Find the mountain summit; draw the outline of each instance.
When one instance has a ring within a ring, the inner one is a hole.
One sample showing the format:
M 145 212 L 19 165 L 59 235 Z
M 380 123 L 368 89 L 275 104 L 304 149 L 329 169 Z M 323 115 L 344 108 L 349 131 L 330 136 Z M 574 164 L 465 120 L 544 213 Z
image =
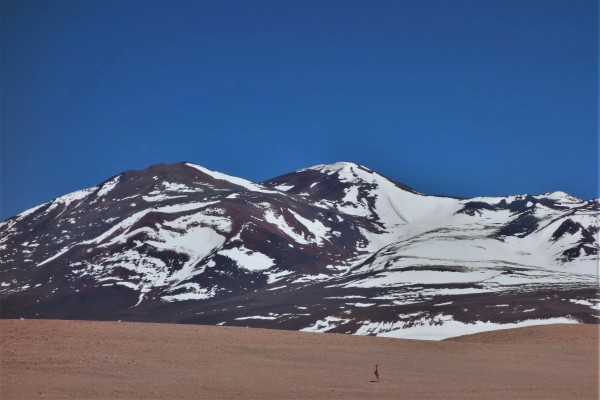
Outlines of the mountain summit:
M 555 322 L 598 322 L 597 264 L 598 258 L 598 200 L 583 201 L 561 192 L 535 196 L 484 197 L 461 199 L 425 195 L 355 163 L 345 162 L 302 169 L 258 184 L 189 163 L 155 165 L 141 171 L 126 171 L 94 187 L 67 194 L 0 223 L 1 318 L 51 318 L 152 321 L 234 325 L 421 338 L 438 338 L 502 327 Z

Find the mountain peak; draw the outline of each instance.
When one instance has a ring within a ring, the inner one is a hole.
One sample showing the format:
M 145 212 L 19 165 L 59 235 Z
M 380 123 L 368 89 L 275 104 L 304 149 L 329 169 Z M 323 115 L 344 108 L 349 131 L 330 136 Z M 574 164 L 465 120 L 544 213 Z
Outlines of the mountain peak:
M 573 202 L 578 203 L 582 201 L 582 200 L 570 194 L 563 191 L 555 191 L 547 193 L 546 193 L 542 196 L 553 200 L 564 202 L 571 203 Z
M 373 171 L 364 166 L 355 163 L 353 162 L 342 161 L 329 164 L 320 164 L 298 170 L 297 172 L 308 171 L 308 170 L 319 171 L 327 173 L 332 173 L 351 170 L 353 168 L 359 168 L 370 172 Z

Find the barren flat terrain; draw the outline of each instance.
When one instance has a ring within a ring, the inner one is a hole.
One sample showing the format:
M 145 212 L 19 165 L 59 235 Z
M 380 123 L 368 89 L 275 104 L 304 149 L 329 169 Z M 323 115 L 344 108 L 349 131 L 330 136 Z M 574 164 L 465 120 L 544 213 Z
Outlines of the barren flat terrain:
M 373 399 L 598 399 L 598 325 L 550 325 L 484 333 L 435 342 L 241 328 L 189 325 L 46 320 L 1 320 L 0 324 L 1 340 L 1 366 L 0 395 L 2 399 L 69 398 L 137 399 L 141 398 L 176 399 L 220 399 L 231 398 L 254 399 Z M 381 372 L 381 382 L 374 382 L 374 367 L 377 362 Z

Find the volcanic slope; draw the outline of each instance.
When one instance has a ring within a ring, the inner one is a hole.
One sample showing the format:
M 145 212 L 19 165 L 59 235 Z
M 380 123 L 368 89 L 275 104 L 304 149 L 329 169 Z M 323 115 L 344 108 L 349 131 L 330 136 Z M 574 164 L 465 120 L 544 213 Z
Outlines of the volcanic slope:
M 345 162 L 306 168 L 258 184 L 188 163 L 152 166 L 142 171 L 126 171 L 94 187 L 62 196 L 0 223 L 0 252 L 2 317 L 120 320 L 231 325 L 418 338 L 440 338 L 504 327 L 560 322 L 598 323 L 598 200 L 582 201 L 562 192 L 492 198 L 461 199 L 424 195 L 360 165 Z

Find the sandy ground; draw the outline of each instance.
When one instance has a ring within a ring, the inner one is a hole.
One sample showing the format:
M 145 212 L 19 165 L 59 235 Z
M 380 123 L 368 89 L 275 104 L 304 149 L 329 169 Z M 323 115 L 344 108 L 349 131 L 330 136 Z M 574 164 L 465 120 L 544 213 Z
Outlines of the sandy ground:
M 1 340 L 0 398 L 5 399 L 69 398 L 90 399 L 180 399 L 265 399 L 598 399 L 598 325 L 553 325 L 492 332 L 462 337 L 440 342 L 420 341 L 240 328 L 185 325 L 39 320 L 1 320 L 0 324 Z M 373 371 L 378 362 L 382 380 L 377 384 Z

